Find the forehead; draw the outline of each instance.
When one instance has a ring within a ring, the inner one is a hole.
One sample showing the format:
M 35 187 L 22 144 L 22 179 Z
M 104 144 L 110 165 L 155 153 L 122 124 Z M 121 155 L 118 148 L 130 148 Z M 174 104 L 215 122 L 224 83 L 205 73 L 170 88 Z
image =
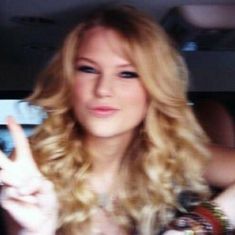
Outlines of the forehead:
M 86 53 L 89 51 L 97 52 L 103 51 L 103 54 L 104 53 L 111 50 L 113 52 L 120 55 L 125 55 L 125 58 L 129 53 L 130 49 L 128 45 L 127 40 L 116 31 L 115 30 L 99 26 L 90 29 L 85 32 L 82 37 L 79 43 L 78 49 L 78 53 L 81 54 Z

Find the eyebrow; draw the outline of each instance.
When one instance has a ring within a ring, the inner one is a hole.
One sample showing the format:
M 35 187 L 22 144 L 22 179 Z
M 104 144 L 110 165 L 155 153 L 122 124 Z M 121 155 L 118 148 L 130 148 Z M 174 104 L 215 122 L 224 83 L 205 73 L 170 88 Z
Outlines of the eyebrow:
M 79 60 L 84 60 L 91 63 L 96 64 L 96 62 L 91 59 L 84 57 L 77 57 L 75 61 L 76 62 L 81 61 Z
M 88 62 L 93 64 L 98 65 L 98 63 L 89 58 L 85 57 L 77 57 L 75 61 L 76 62 L 80 61 L 80 60 Z M 134 66 L 132 64 L 128 63 L 124 64 L 117 65 L 117 67 L 122 68 L 126 67 L 130 67 L 134 68 Z

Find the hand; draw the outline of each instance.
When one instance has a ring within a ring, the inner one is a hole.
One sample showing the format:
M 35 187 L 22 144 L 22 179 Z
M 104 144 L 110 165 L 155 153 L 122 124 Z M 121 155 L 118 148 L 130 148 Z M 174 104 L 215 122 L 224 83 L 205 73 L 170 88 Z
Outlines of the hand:
M 13 118 L 8 118 L 7 123 L 15 145 L 15 152 L 13 160 L 8 159 L 0 150 L 0 179 L 2 184 L 1 191 L 1 205 L 21 227 L 22 229 L 19 234 L 30 234 L 34 235 L 38 234 L 43 235 L 50 235 L 55 234 L 58 211 L 58 203 L 52 183 L 43 177 L 36 164 L 32 156 L 29 144 L 21 127 L 15 122 Z

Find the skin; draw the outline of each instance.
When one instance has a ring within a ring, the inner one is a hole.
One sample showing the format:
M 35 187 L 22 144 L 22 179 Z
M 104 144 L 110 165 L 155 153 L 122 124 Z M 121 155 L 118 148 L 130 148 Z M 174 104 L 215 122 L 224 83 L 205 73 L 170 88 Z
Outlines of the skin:
M 57 218 L 58 204 L 52 183 L 48 181 L 42 176 L 33 159 L 28 142 L 21 127 L 17 124 L 13 118 L 7 118 L 7 124 L 15 145 L 14 161 L 9 159 L 0 151 L 0 178 L 4 185 L 1 191 L 1 206 L 10 214 L 14 221 L 10 220 L 7 221 L 9 225 L 13 225 L 15 227 L 10 227 L 9 234 L 12 235 L 37 235 L 41 234 L 50 235 L 55 234 L 55 230 Z M 18 224 L 16 227 L 15 220 Z
M 90 185 L 98 193 L 103 193 L 105 189 L 111 190 L 113 181 L 117 173 L 120 162 L 124 155 L 126 148 L 130 142 L 135 132 L 136 128 L 141 122 L 146 114 L 147 104 L 147 97 L 146 92 L 139 79 L 133 72 L 136 73 L 135 69 L 126 58 L 122 52 L 120 37 L 113 31 L 98 27 L 91 30 L 87 33 L 78 51 L 78 55 L 75 66 L 77 71 L 74 79 L 75 83 L 73 91 L 73 98 L 72 100 L 76 116 L 85 131 L 84 145 L 90 150 L 94 164 Z M 14 234 L 27 235 L 54 235 L 56 227 L 58 204 L 52 183 L 43 178 L 33 159 L 28 142 L 20 126 L 16 124 L 12 118 L 8 118 L 7 122 L 10 131 L 15 143 L 16 150 L 14 160 L 7 159 L 4 154 L 0 151 L 0 167 L 1 169 L 0 178 L 4 184 L 1 205 L 21 226 Z M 235 187 L 231 187 L 215 199 L 234 224 L 235 213 L 232 209 L 231 202 L 235 204 Z M 122 235 L 126 234 L 111 220 L 102 212 L 98 212 L 99 222 L 95 216 L 92 220 L 96 223 L 104 230 L 105 234 Z M 114 107 L 116 111 L 107 112 L 99 108 L 98 110 L 89 107 L 105 106 L 103 105 Z M 168 231 L 167 234 L 184 234 L 176 231 Z M 210 178 L 208 173 L 206 177 Z
M 93 170 L 89 182 L 92 189 L 99 194 L 108 194 L 112 195 L 115 187 L 115 181 L 120 163 L 137 127 L 142 121 L 146 114 L 147 104 L 147 94 L 134 67 L 126 58 L 122 52 L 121 39 L 115 31 L 106 29 L 101 27 L 96 27 L 87 32 L 81 43 L 75 65 L 76 71 L 75 81 L 73 93 L 73 105 L 76 116 L 79 122 L 85 130 L 84 144 L 91 154 L 93 162 Z M 110 221 L 110 217 L 100 210 L 92 218 L 94 226 L 106 234 L 127 234 L 123 230 L 114 223 L 114 221 Z
M 221 145 L 210 144 L 208 147 L 210 151 L 212 156 L 211 160 L 206 168 L 204 176 L 209 184 L 212 186 L 220 188 L 225 188 L 233 184 L 235 184 L 235 149 L 230 147 L 221 146 Z
M 78 120 L 85 130 L 85 136 L 84 143 L 87 149 L 89 149 L 94 159 L 94 171 L 98 173 L 97 175 L 107 174 L 107 167 L 112 177 L 115 171 L 116 171 L 126 149 L 132 138 L 136 128 L 142 121 L 146 114 L 147 104 L 147 95 L 145 90 L 135 69 L 124 55 L 121 44 L 122 42 L 119 36 L 115 31 L 106 29 L 101 27 L 96 27 L 87 32 L 78 51 L 77 59 L 75 64 L 76 72 L 73 94 L 74 110 Z M 102 107 L 108 107 L 115 110 L 102 110 Z
M 77 59 L 75 64 L 76 74 L 74 78 L 75 83 L 72 91 L 73 97 L 72 102 L 77 119 L 85 131 L 84 144 L 90 151 L 94 165 L 91 179 L 88 183 L 96 193 L 111 193 L 114 180 L 125 151 L 131 140 L 135 132 L 136 128 L 142 121 L 146 114 L 147 104 L 147 95 L 135 69 L 126 58 L 122 52 L 121 40 L 116 32 L 98 27 L 88 31 L 84 38 L 78 51 Z M 9 186 L 4 188 L 4 194 L 6 194 L 2 205 L 11 215 L 24 229 L 16 232 L 15 234 L 27 235 L 46 234 L 55 234 L 55 223 L 48 224 L 48 231 L 41 231 L 41 225 L 49 221 L 56 221 L 57 202 L 55 194 L 52 187 L 45 187 L 49 182 L 42 177 L 33 160 L 27 140 L 19 126 L 11 119 L 8 124 L 13 136 L 16 136 L 15 140 L 16 152 L 15 161 L 12 162 L 1 153 L 0 160 L 0 166 L 6 176 L 1 176 L 2 181 Z M 96 215 L 91 218 L 96 227 L 106 234 L 121 235 L 127 234 L 110 218 L 102 211 L 97 211 Z M 38 220 L 32 214 L 38 215 Z M 41 203 L 41 199 L 48 198 Z M 23 170 L 26 165 L 28 170 Z

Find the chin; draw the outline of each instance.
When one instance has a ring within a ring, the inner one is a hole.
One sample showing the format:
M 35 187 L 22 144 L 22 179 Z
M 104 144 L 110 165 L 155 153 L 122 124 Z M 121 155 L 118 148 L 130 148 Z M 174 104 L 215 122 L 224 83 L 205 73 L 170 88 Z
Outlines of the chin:
M 121 135 L 121 133 L 117 132 L 113 132 L 109 130 L 110 131 L 106 131 L 102 130 L 104 131 L 90 131 L 89 134 L 90 135 L 97 138 L 110 138 Z
M 103 139 L 118 137 L 122 138 L 123 137 L 131 133 L 133 131 L 129 130 L 126 130 L 119 128 L 116 129 L 110 128 L 107 126 L 105 126 L 105 127 L 87 130 L 87 131 L 91 137 L 92 136 L 98 138 L 105 138 Z

